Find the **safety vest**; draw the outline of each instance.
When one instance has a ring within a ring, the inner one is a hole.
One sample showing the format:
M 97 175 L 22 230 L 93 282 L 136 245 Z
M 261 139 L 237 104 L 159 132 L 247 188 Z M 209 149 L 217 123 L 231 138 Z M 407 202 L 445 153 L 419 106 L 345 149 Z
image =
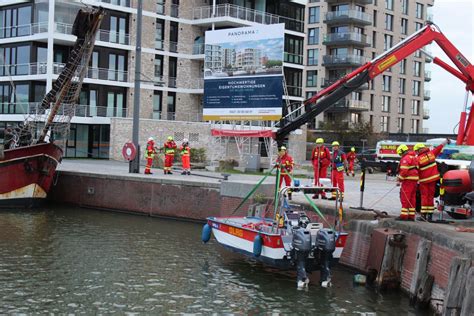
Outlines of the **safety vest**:
M 175 153 L 176 144 L 172 141 L 168 142 L 167 142 L 164 144 L 165 152 L 166 155 L 174 155 Z
M 294 164 L 293 159 L 289 154 L 285 154 L 282 156 L 277 158 L 277 168 L 279 168 L 281 172 L 282 175 L 284 175 L 292 172 L 293 166 Z
M 150 158 L 153 159 L 155 154 L 154 142 L 147 142 L 145 153 L 145 157 L 146 159 Z
M 328 166 L 330 162 L 330 153 L 328 149 L 324 146 L 320 147 L 322 148 L 316 147 L 314 148 L 312 154 L 312 159 L 317 165 L 321 164 L 321 166 Z
M 418 154 L 417 159 L 418 159 L 419 179 L 419 183 L 428 183 L 438 181 L 440 177 L 437 166 L 436 161 L 436 157 L 435 153 L 426 148 L 422 153 Z
M 402 181 L 417 181 L 419 180 L 419 176 L 417 166 L 417 159 L 414 152 L 410 151 L 407 153 L 401 158 L 399 166 L 399 173 L 398 178 Z
M 181 154 L 181 156 L 190 156 L 190 147 L 188 146 L 181 146 L 180 148 Z
M 333 168 L 339 172 L 345 171 L 344 170 L 344 165 L 345 155 L 340 151 L 338 150 L 333 153 Z

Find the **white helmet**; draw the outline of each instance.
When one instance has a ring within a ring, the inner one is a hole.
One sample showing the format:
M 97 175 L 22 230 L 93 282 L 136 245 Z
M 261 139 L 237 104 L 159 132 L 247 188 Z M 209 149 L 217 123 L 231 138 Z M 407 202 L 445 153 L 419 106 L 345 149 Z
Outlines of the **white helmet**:
M 154 141 L 154 138 L 153 137 L 149 137 L 148 140 L 149 141 Z
M 186 138 L 184 138 L 183 141 L 184 143 L 188 143 L 188 139 Z

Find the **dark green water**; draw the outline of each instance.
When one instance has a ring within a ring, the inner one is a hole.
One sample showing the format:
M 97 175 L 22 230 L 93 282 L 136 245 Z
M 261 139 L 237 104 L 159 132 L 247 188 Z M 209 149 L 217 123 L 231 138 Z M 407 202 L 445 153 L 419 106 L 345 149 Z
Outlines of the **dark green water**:
M 0 212 L 0 314 L 13 313 L 68 313 L 105 314 L 115 312 L 121 314 L 181 314 L 185 313 L 198 314 L 225 313 L 245 314 L 378 315 L 419 315 L 409 306 L 407 298 L 398 293 L 381 295 L 363 287 L 352 285 L 352 272 L 339 268 L 335 268 L 332 289 L 322 289 L 315 285 L 311 286 L 308 291 L 297 291 L 294 277 L 276 273 L 260 265 L 224 250 L 213 240 L 205 245 L 200 242 L 201 225 L 198 224 L 73 208 L 56 207 L 55 209 L 17 212 Z

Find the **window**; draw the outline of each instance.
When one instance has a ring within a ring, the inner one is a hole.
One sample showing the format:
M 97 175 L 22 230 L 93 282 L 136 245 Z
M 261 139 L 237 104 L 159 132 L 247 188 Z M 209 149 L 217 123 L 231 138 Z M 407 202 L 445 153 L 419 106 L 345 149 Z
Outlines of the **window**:
M 317 83 L 317 71 L 315 70 L 309 70 L 311 71 L 307 71 L 307 77 L 306 86 L 309 87 L 316 87 Z
M 411 121 L 411 133 L 417 134 L 419 129 L 419 120 L 413 119 Z
M 401 0 L 402 4 L 401 5 L 402 10 L 402 14 L 408 15 L 409 0 Z
M 310 24 L 319 23 L 320 21 L 320 7 L 318 6 L 316 7 L 310 7 L 309 10 L 309 19 L 308 23 Z
M 358 113 L 351 113 L 351 115 L 350 120 L 352 124 L 356 124 L 360 122 L 360 114 Z
M 393 15 L 389 14 L 385 14 L 385 29 L 389 31 L 393 31 Z
M 154 68 L 154 78 L 155 84 L 161 84 L 163 81 L 162 74 L 163 76 L 163 56 L 161 55 L 155 55 Z
M 373 111 L 374 109 L 374 94 L 371 94 L 370 97 L 370 111 Z
M 384 34 L 384 50 L 387 50 L 392 47 L 393 40 L 393 36 L 386 34 Z
M 318 91 L 307 91 L 306 94 L 306 99 L 308 99 L 315 95 L 317 92 Z
M 309 31 L 308 40 L 308 44 L 310 45 L 314 45 L 319 43 L 319 28 L 310 28 Z
M 177 67 L 177 58 L 175 57 L 169 57 L 168 70 L 168 86 L 171 87 L 176 87 Z
M 413 63 L 413 75 L 417 77 L 420 77 L 421 75 L 421 62 L 415 61 Z
M 405 112 L 405 99 L 403 98 L 398 98 L 398 113 L 400 114 L 404 114 Z
M 294 96 L 301 97 L 302 95 L 302 90 L 301 88 L 303 84 L 302 79 L 302 74 L 303 76 L 302 70 L 291 68 L 285 67 L 284 69 L 284 73 L 287 86 L 288 93 L 290 96 Z
M 424 14 L 423 9 L 424 11 L 424 5 L 419 3 L 416 3 L 416 15 L 415 13 L 416 18 L 421 19 L 423 19 Z
M 107 94 L 107 114 L 106 112 L 107 117 L 124 117 L 125 115 L 124 98 L 124 94 L 121 92 L 117 92 L 109 91 Z
M 156 3 L 156 13 L 162 15 L 164 15 L 165 11 L 165 0 L 157 0 Z
M 179 27 L 178 29 L 178 24 L 179 23 L 171 21 L 173 22 L 170 22 L 170 32 L 169 37 L 170 35 L 169 42 L 170 45 L 169 50 L 171 52 L 177 52 L 178 40 L 178 33 Z
M 411 114 L 414 115 L 419 115 L 420 105 L 420 100 L 412 100 Z
M 285 52 L 284 57 L 284 61 L 287 62 L 297 64 L 303 64 L 303 39 L 291 35 L 287 35 L 286 37 L 285 35 L 284 50 Z
M 419 81 L 414 80 L 412 86 L 412 95 L 415 96 L 420 96 L 420 90 L 421 82 Z
M 393 0 L 385 0 L 385 8 L 388 10 L 392 10 L 393 12 Z
M 382 104 L 381 111 L 384 112 L 390 112 L 390 105 L 391 97 L 389 96 L 382 96 Z
M 399 66 L 400 64 L 400 74 L 406 74 L 406 59 L 404 59 L 400 62 Z
M 383 81 L 382 90 L 386 92 L 390 92 L 391 90 L 391 76 L 383 75 Z
M 409 19 L 401 18 L 401 32 L 403 35 L 407 35 L 408 31 L 408 20 Z
M 30 45 L 25 46 L 7 47 L 0 47 L 0 60 L 2 65 L 0 68 L 0 75 L 3 76 L 10 74 L 11 75 L 27 75 L 29 71 L 28 66 L 30 62 Z M 10 65 L 8 68 L 4 65 Z
M 122 17 L 110 16 L 110 26 L 109 41 L 112 43 L 128 44 L 126 41 L 126 19 Z
M 404 133 L 404 118 L 400 117 L 397 120 L 397 132 L 400 133 Z
M 153 100 L 153 119 L 161 119 L 162 107 L 162 91 L 154 91 Z
M 165 28 L 164 24 L 164 20 L 160 19 L 157 19 L 156 22 L 155 44 L 155 48 L 159 50 L 163 50 L 164 48 L 164 28 Z
M 386 116 L 381 116 L 380 124 L 381 132 L 388 132 L 389 126 L 389 118 Z
M 377 10 L 374 10 L 373 13 L 373 26 L 376 27 L 377 25 Z
M 110 53 L 109 55 L 108 76 L 107 80 L 118 81 L 122 81 L 122 82 L 126 80 L 125 75 L 125 56 Z
M 28 6 L 16 7 L 5 9 L 0 11 L 0 38 L 7 38 L 21 36 L 33 35 L 30 28 L 32 21 L 32 10 L 30 5 Z
M 399 78 L 399 93 L 401 94 L 405 94 L 406 79 L 402 78 Z
M 421 50 L 417 50 L 414 55 L 414 57 L 421 58 L 422 55 Z
M 176 111 L 176 93 L 174 92 L 168 92 L 167 103 L 167 119 L 170 120 L 174 120 L 177 118 L 175 117 Z
M 308 49 L 307 60 L 307 65 L 309 66 L 314 65 L 318 65 L 319 50 L 317 49 Z
M 423 26 L 423 24 L 418 22 L 415 22 L 415 29 L 416 31 L 420 30 Z

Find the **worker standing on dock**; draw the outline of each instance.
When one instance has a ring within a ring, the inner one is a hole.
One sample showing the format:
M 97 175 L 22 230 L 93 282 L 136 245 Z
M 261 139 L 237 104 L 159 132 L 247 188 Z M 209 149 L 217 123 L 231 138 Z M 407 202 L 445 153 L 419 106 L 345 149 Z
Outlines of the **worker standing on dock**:
M 167 140 L 164 144 L 165 157 L 164 168 L 164 174 L 172 174 L 171 169 L 172 171 L 172 167 L 174 160 L 175 151 L 177 147 L 176 143 L 174 141 L 172 136 L 168 136 Z
M 417 165 L 417 159 L 414 151 L 410 151 L 406 144 L 401 144 L 397 149 L 397 154 L 401 156 L 397 181 L 401 183 L 400 194 L 400 198 L 402 207 L 401 209 L 400 220 L 415 220 L 416 194 L 419 177 Z
M 450 143 L 449 139 L 448 139 L 432 150 L 426 147 L 423 143 L 419 143 L 414 146 L 414 149 L 417 155 L 417 159 L 419 176 L 419 187 L 421 198 L 421 215 L 424 219 L 431 220 L 435 208 L 434 205 L 434 198 L 437 180 L 441 179 L 436 162 L 436 157 L 440 154 L 443 149 L 444 145 Z
M 340 192 L 340 199 L 342 203 L 344 196 L 344 171 L 347 167 L 347 159 L 345 153 L 340 150 L 340 145 L 338 141 L 335 141 L 332 143 L 333 151 L 331 158 L 332 166 L 331 174 L 332 186 L 338 188 Z M 330 199 L 335 201 L 337 197 L 337 192 L 332 190 L 332 195 Z
M 289 155 L 285 146 L 281 146 L 279 151 L 278 153 L 278 157 L 276 161 L 276 168 L 280 169 L 279 188 L 280 188 L 284 179 L 285 182 L 286 187 L 287 186 L 291 186 L 291 179 L 290 174 L 292 173 L 294 164 L 293 158 Z M 292 198 L 292 192 L 288 190 L 288 199 L 291 200 Z
M 350 152 L 347 154 L 348 168 L 346 172 L 346 175 L 349 176 L 349 174 L 351 174 L 353 178 L 355 175 L 354 169 L 354 165 L 356 160 L 356 156 L 355 149 L 356 148 L 352 147 Z
M 149 137 L 146 146 L 145 153 L 146 165 L 144 173 L 147 174 L 152 174 L 151 169 L 153 162 L 154 157 L 156 153 L 156 150 L 154 141 L 153 137 Z
M 318 187 L 322 186 L 320 182 L 320 178 L 327 178 L 327 169 L 330 164 L 330 152 L 328 148 L 324 146 L 324 139 L 319 137 L 316 141 L 316 146 L 313 150 L 311 156 L 314 172 L 314 185 Z M 313 199 L 318 199 L 320 194 L 322 199 L 326 199 L 325 191 L 320 191 L 313 195 Z
M 188 140 L 185 138 L 183 141 L 182 145 L 180 146 L 180 150 L 182 161 L 182 175 L 190 175 L 190 166 L 191 168 L 190 161 L 190 149 Z

